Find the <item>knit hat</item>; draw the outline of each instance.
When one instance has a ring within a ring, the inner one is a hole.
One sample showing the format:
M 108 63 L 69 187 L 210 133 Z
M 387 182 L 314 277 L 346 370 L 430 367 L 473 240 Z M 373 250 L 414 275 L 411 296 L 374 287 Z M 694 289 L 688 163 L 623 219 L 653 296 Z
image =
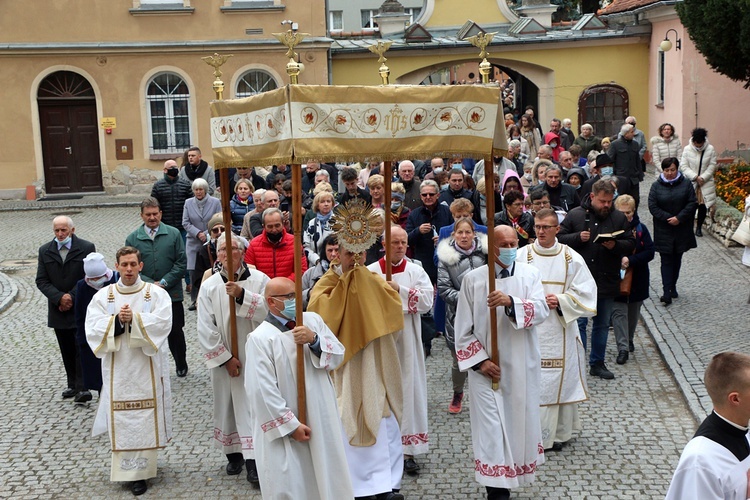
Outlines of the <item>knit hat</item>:
M 104 255 L 94 252 L 86 256 L 83 260 L 84 271 L 87 278 L 94 278 L 106 275 L 109 269 L 104 261 Z
M 211 218 L 208 223 L 207 227 L 209 232 L 213 229 L 216 225 L 221 224 L 223 225 L 223 218 L 222 213 L 215 213 Z

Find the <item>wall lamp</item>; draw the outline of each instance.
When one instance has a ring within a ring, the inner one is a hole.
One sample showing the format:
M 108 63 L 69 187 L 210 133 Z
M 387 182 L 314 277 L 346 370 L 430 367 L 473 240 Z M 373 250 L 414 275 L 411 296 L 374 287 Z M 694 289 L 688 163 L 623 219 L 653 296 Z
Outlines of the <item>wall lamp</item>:
M 670 29 L 665 33 L 665 38 L 659 45 L 660 49 L 664 52 L 670 51 L 672 47 L 672 43 L 669 39 L 668 36 L 670 32 L 675 32 L 675 40 L 676 50 L 681 50 L 681 38 L 678 37 L 678 32 L 674 29 Z

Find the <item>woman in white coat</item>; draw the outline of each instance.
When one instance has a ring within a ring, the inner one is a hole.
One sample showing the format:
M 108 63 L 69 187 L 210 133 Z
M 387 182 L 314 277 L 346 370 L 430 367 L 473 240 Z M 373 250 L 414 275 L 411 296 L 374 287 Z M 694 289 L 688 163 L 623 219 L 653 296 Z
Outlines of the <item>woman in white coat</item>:
M 717 157 L 713 146 L 709 144 L 706 130 L 702 128 L 696 128 L 692 132 L 689 144 L 684 148 L 679 168 L 683 175 L 693 183 L 698 201 L 696 236 L 702 237 L 702 226 L 705 221 L 708 210 L 714 206 L 716 199 L 716 192 L 714 176 L 717 165 Z
M 188 310 L 194 310 L 202 278 L 203 271 L 195 272 L 197 256 L 205 242 L 210 239 L 207 227 L 209 221 L 214 214 L 222 211 L 221 202 L 208 194 L 209 186 L 206 180 L 200 177 L 192 182 L 193 197 L 186 200 L 183 211 L 182 224 L 186 232 L 186 249 L 187 269 L 191 274 L 192 288 L 190 292 L 191 298 L 191 305 Z
M 663 123 L 658 130 L 658 135 L 651 138 L 651 142 L 652 162 L 657 172 L 661 173 L 661 164 L 664 159 L 668 158 L 677 157 L 680 153 L 682 149 L 681 142 L 673 127 L 670 123 Z

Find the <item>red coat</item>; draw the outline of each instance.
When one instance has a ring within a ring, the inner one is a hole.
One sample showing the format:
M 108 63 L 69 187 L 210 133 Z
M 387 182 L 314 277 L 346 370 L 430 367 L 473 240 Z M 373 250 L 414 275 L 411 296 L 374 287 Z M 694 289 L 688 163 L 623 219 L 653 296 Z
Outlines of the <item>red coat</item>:
M 295 277 L 294 272 L 294 237 L 283 229 L 283 236 L 279 243 L 275 245 L 269 242 L 264 228 L 262 233 L 251 240 L 246 252 L 244 259 L 245 263 L 255 266 L 259 270 L 271 278 L 280 277 L 286 277 L 294 281 Z M 302 254 L 302 274 L 307 270 L 307 259 Z

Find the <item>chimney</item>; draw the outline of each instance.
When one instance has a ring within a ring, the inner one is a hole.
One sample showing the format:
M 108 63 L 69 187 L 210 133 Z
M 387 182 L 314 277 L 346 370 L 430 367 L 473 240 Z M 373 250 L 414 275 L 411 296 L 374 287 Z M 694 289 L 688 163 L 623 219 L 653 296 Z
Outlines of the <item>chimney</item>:
M 410 15 L 405 13 L 403 5 L 397 0 L 385 0 L 381 6 L 378 14 L 374 18 L 378 25 L 381 36 L 387 36 L 395 34 L 403 34 L 410 17 Z
M 552 14 L 557 11 L 559 6 L 550 4 L 549 0 L 522 0 L 522 5 L 516 9 L 518 14 L 526 17 L 530 17 L 536 20 L 541 25 L 546 28 L 550 28 L 552 25 Z

